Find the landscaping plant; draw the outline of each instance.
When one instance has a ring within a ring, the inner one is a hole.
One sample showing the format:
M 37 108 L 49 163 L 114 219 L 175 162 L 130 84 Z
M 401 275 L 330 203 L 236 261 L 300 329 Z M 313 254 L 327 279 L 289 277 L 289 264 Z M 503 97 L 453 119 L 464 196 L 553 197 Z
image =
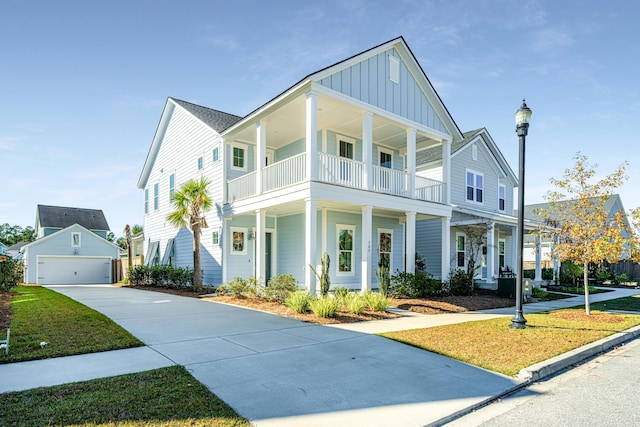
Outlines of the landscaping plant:
M 334 317 L 340 308 L 340 303 L 336 299 L 329 296 L 322 296 L 317 298 L 313 298 L 310 302 L 310 307 L 313 312 L 318 316 L 325 318 L 329 318 Z
M 368 305 L 366 298 L 362 294 L 358 293 L 349 293 L 343 300 L 343 304 L 347 309 L 351 313 L 358 315 L 364 312 Z
M 284 301 L 285 305 L 293 310 L 297 313 L 301 314 L 307 312 L 309 308 L 312 297 L 310 293 L 302 290 L 297 291 L 289 294 Z
M 390 305 L 390 299 L 380 293 L 370 291 L 364 292 L 364 297 L 370 309 L 374 311 L 383 312 L 387 310 Z
M 266 288 L 262 289 L 262 293 L 264 298 L 270 301 L 284 303 L 288 296 L 289 295 L 299 290 L 298 284 L 295 278 L 289 274 L 279 274 L 274 276 L 270 279 Z
M 320 274 L 318 273 L 314 267 L 310 265 L 309 266 L 319 280 L 320 292 L 321 296 L 325 296 L 328 294 L 330 287 L 330 278 L 329 274 L 330 262 L 330 258 L 327 252 L 324 252 L 321 258 Z

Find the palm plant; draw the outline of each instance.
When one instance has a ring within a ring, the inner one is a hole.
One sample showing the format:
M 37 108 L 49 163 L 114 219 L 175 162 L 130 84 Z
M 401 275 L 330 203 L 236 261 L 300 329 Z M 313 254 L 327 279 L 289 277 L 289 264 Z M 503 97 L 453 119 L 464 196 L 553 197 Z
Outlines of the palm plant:
M 193 245 L 194 287 L 198 288 L 202 287 L 202 277 L 200 247 L 201 228 L 208 228 L 204 214 L 212 208 L 213 203 L 208 193 L 208 187 L 211 183 L 206 177 L 202 177 L 197 181 L 192 179 L 184 183 L 175 194 L 173 203 L 175 210 L 167 216 L 167 220 L 173 225 L 177 227 L 188 227 L 192 230 L 193 236 Z

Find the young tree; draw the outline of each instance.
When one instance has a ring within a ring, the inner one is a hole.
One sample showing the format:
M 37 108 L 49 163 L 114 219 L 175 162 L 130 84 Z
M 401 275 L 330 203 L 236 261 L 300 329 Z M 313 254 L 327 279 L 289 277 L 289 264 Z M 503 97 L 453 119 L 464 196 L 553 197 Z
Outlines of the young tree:
M 125 239 L 125 247 L 127 250 L 128 262 L 129 268 L 131 268 L 132 258 L 132 237 L 131 228 L 129 224 L 126 224 L 124 229 Z
M 183 184 L 175 194 L 173 203 L 175 210 L 167 216 L 167 220 L 176 227 L 188 227 L 192 230 L 193 240 L 194 287 L 199 289 L 202 285 L 202 272 L 201 267 L 200 244 L 201 228 L 208 228 L 204 214 L 212 208 L 213 203 L 208 193 L 208 188 L 210 181 L 202 176 L 199 181 L 191 179 Z
M 553 229 L 548 235 L 555 234 L 558 238 L 555 250 L 558 257 L 561 261 L 569 260 L 583 266 L 583 272 L 586 315 L 590 314 L 588 283 L 589 263 L 600 265 L 603 261 L 616 262 L 630 254 L 629 249 L 634 246 L 635 235 L 629 227 L 624 212 L 618 212 L 612 216 L 606 208 L 606 203 L 616 189 L 628 179 L 626 173 L 627 161 L 618 167 L 613 173 L 593 183 L 597 165 L 590 164 L 587 157 L 578 152 L 575 157 L 575 167 L 565 170 L 563 179 L 549 179 L 557 190 L 550 190 L 545 197 L 548 203 L 548 209 L 537 209 L 535 213 L 541 217 L 546 225 Z

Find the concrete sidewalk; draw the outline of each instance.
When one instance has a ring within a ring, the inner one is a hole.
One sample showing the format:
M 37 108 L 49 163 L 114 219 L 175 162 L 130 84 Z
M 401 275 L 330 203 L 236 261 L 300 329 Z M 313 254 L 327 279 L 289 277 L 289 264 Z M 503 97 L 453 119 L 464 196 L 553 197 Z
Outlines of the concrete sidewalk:
M 183 365 L 199 380 L 242 415 L 258 426 L 317 425 L 417 426 L 440 422 L 484 403 L 527 382 L 528 378 L 510 378 L 376 336 L 372 333 L 512 315 L 513 308 L 447 315 L 409 315 L 396 319 L 358 324 L 328 327 L 305 323 L 252 310 L 184 297 L 106 285 L 80 286 L 51 287 L 105 314 L 148 345 L 141 348 L 29 362 L 0 365 L 0 392 L 33 388 L 139 371 L 177 364 Z M 581 296 L 567 300 L 525 305 L 525 314 L 579 304 Z M 640 292 L 618 291 L 592 296 L 592 301 L 615 298 Z

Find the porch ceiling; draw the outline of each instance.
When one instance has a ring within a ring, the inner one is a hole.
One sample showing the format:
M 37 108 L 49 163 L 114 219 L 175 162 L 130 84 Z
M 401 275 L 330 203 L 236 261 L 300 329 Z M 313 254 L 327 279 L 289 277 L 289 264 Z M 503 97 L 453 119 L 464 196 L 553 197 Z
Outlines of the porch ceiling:
M 271 149 L 277 149 L 305 137 L 306 115 L 305 96 L 299 96 L 265 117 L 267 140 L 267 147 Z M 362 139 L 362 118 L 365 111 L 360 108 L 342 101 L 323 95 L 318 95 L 318 129 L 328 129 L 345 136 Z M 404 153 L 406 147 L 406 128 L 398 123 L 374 114 L 373 119 L 373 139 L 375 143 L 399 150 Z M 256 144 L 256 127 L 248 126 L 236 134 L 233 139 Z M 416 145 L 418 149 L 424 148 L 440 143 L 419 131 L 416 137 Z

